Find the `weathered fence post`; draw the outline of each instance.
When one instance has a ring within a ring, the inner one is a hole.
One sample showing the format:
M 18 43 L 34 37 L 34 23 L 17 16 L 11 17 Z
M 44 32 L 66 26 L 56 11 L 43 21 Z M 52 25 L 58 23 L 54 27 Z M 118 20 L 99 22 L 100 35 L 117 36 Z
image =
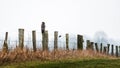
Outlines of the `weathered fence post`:
M 91 50 L 94 50 L 94 42 L 89 42 L 91 43 L 90 46 Z
M 112 57 L 114 55 L 113 48 L 114 50 L 114 45 L 111 45 L 111 53 Z
M 43 50 L 48 50 L 48 31 L 47 30 L 43 33 L 42 34 L 42 44 Z
M 87 42 L 87 49 L 90 49 L 91 47 L 91 45 L 90 40 L 85 41 Z
M 87 49 L 95 50 L 94 49 L 94 45 L 93 47 L 94 43 L 95 42 L 90 42 L 90 40 L 87 40 Z
M 3 52 L 8 52 L 8 42 L 7 44 L 8 36 L 8 31 L 7 33 L 6 31 L 5 38 L 3 46 Z
M 116 57 L 118 57 L 118 46 L 116 46 Z
M 50 49 L 48 47 L 48 31 L 46 29 L 45 34 L 45 50 L 46 50 Z
M 81 35 L 77 35 L 77 49 L 79 50 L 83 50 L 83 41 L 84 43 L 83 36 Z
M 109 56 L 109 50 L 110 44 L 107 44 L 107 53 Z
M 120 53 L 120 45 L 119 47 L 119 55 Z
M 33 51 L 36 52 L 36 31 L 32 31 L 32 35 L 33 47 Z
M 95 47 L 97 52 L 99 52 L 97 43 L 95 43 Z
M 104 46 L 104 50 L 103 53 L 106 54 L 107 50 L 107 48 L 108 47 Z
M 19 48 L 22 49 L 23 49 L 24 45 L 24 29 L 19 29 Z
M 45 32 L 43 32 L 42 35 L 42 49 L 45 50 Z
M 58 48 L 58 31 L 55 31 L 54 34 L 54 50 L 57 50 Z
M 66 49 L 69 50 L 69 34 L 66 34 Z
M 101 42 L 100 47 L 100 52 L 101 54 L 103 49 L 102 48 L 103 46 Z

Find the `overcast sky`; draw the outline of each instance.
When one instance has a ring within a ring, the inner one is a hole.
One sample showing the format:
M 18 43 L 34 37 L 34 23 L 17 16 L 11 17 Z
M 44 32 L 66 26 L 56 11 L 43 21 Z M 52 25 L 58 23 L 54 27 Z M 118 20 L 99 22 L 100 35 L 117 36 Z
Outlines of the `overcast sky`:
M 49 32 L 58 31 L 62 33 L 67 33 L 80 34 L 84 34 L 92 37 L 93 35 L 94 37 L 95 32 L 100 31 L 104 31 L 109 37 L 114 38 L 120 39 L 120 0 L 0 0 L 0 33 L 3 33 L 7 31 L 10 32 L 17 32 L 18 30 L 18 28 L 24 28 L 26 32 L 27 31 L 37 30 L 39 33 L 41 29 L 41 23 L 43 20 L 46 24 L 46 28 Z

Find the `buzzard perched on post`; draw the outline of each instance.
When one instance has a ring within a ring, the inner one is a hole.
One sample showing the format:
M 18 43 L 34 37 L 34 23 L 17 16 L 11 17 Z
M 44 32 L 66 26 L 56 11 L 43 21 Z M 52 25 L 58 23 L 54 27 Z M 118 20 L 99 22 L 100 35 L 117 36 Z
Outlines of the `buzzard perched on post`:
M 41 33 L 43 34 L 45 31 L 45 22 L 42 22 L 41 27 Z

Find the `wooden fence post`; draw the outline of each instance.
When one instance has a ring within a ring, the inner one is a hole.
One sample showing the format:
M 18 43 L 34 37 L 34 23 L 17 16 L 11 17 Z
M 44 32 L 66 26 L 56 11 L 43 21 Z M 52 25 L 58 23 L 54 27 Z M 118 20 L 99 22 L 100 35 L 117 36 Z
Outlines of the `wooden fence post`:
M 42 35 L 42 49 L 45 50 L 45 32 L 43 32 Z
M 8 42 L 7 44 L 8 36 L 8 31 L 7 33 L 6 31 L 5 38 L 3 46 L 3 52 L 8 52 Z
M 111 45 L 111 53 L 112 57 L 114 54 L 113 49 L 114 51 L 114 45 Z
M 87 49 L 95 50 L 94 49 L 94 45 L 93 47 L 94 43 L 95 42 L 90 42 L 90 40 L 87 40 Z
M 107 48 L 108 47 L 104 46 L 104 50 L 103 53 L 106 54 L 107 50 Z
M 54 50 L 57 50 L 58 48 L 58 31 L 55 31 L 54 34 Z
M 91 45 L 90 40 L 85 41 L 87 42 L 87 49 L 90 49 L 91 47 Z
M 19 45 L 20 49 L 23 49 L 24 45 L 24 29 L 19 29 Z
M 66 49 L 69 50 L 69 34 L 66 34 Z
M 43 50 L 48 50 L 48 31 L 47 30 L 43 33 L 42 34 L 42 44 Z
M 100 52 L 101 54 L 103 49 L 102 48 L 103 46 L 101 42 L 100 47 Z
M 120 53 L 120 45 L 119 47 L 119 55 Z
M 116 46 L 116 57 L 118 57 L 118 46 Z
M 84 43 L 83 36 L 81 35 L 77 35 L 77 49 L 79 50 L 83 50 L 83 41 Z
M 46 50 L 50 49 L 48 47 L 48 40 L 49 36 L 48 35 L 48 31 L 46 29 L 45 34 L 45 50 Z
M 93 50 L 94 50 L 94 42 L 90 42 L 91 44 L 90 45 L 90 49 Z
M 95 47 L 97 52 L 99 52 L 97 43 L 95 43 Z
M 36 52 L 36 31 L 32 31 L 32 35 L 33 47 L 33 51 Z
M 110 44 L 107 44 L 107 53 L 109 56 L 109 50 Z

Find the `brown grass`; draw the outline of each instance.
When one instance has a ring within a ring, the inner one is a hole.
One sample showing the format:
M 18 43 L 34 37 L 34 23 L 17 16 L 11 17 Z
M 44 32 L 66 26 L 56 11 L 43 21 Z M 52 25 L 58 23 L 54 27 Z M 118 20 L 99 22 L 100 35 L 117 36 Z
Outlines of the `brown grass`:
M 22 50 L 21 50 L 18 48 L 15 49 L 7 53 L 3 53 L 1 50 L 0 55 L 0 65 L 13 62 L 18 62 L 31 61 L 35 60 L 44 61 L 57 61 L 69 59 L 97 59 L 106 58 L 115 59 L 115 57 L 104 55 L 106 54 L 96 53 L 95 51 L 89 50 L 81 50 L 83 51 L 79 50 L 62 50 L 48 51 L 43 51 L 39 49 L 35 52 L 34 52 L 31 50 L 27 48 Z

